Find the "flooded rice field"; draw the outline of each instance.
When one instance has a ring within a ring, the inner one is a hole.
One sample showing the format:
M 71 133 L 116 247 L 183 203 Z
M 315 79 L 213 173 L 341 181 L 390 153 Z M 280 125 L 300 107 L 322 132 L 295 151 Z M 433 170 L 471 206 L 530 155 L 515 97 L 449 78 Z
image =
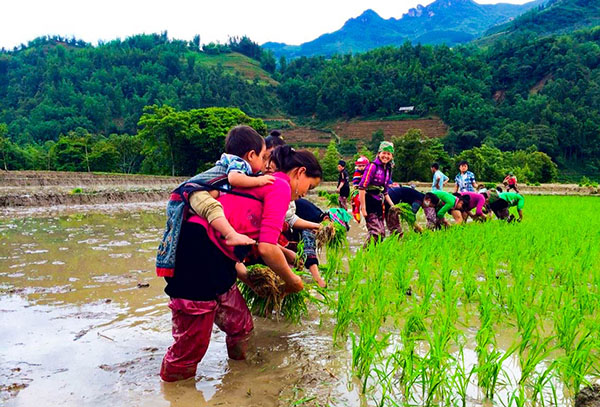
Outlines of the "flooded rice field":
M 0 219 L 0 402 L 4 406 L 255 406 L 349 406 L 408 405 L 459 405 L 475 407 L 509 405 L 573 406 L 573 394 L 564 385 L 577 371 L 584 384 L 599 377 L 597 295 L 600 284 L 597 213 L 600 201 L 589 198 L 528 198 L 527 219 L 519 226 L 493 222 L 420 235 L 409 232 L 401 242 L 391 239 L 365 253 L 358 250 L 365 236 L 364 226 L 354 223 L 347 238 L 351 255 L 323 256 L 323 260 L 341 261 L 343 273 L 331 278 L 331 307 L 309 303 L 309 312 L 300 325 L 256 317 L 252 348 L 247 361 L 228 360 L 224 334 L 215 327 L 208 352 L 200 364 L 195 378 L 177 383 L 162 383 L 158 374 L 164 351 L 172 344 L 170 315 L 163 280 L 154 274 L 155 249 L 163 229 L 162 205 L 100 206 L 78 208 L 96 213 L 66 213 L 60 208 L 21 214 L 17 219 Z M 486 398 L 483 389 L 486 377 L 494 379 L 487 384 L 496 398 Z M 566 209 L 567 218 L 556 217 L 556 208 Z M 436 394 L 436 379 L 445 387 Z M 472 250 L 456 250 L 457 242 Z M 587 206 L 585 213 L 578 211 L 583 201 Z M 503 248 L 511 247 L 509 257 Z
M 216 328 L 208 351 L 198 370 L 196 379 L 174 384 L 161 383 L 158 373 L 164 351 L 172 343 L 170 318 L 163 280 L 154 275 L 155 249 L 165 221 L 161 211 L 98 214 L 74 214 L 59 217 L 0 220 L 0 343 L 0 404 L 7 406 L 28 406 L 39 405 L 68 406 L 125 405 L 132 406 L 247 405 L 266 406 L 287 405 L 303 398 L 306 385 L 321 392 L 324 398 L 337 405 L 356 405 L 357 393 L 347 389 L 345 350 L 335 350 L 331 341 L 331 321 L 313 310 L 300 326 L 256 317 L 253 351 L 249 360 L 240 362 L 227 360 L 224 335 Z

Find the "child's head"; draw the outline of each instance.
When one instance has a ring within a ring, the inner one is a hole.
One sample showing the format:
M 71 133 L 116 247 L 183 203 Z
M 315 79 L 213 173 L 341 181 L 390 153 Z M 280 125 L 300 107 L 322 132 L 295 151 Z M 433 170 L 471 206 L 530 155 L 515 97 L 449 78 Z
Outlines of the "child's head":
M 369 164 L 369 162 L 368 158 L 364 156 L 360 156 L 356 161 L 355 163 L 355 167 L 357 171 L 363 172 L 368 164 Z
M 394 147 L 393 143 L 386 141 L 382 141 L 380 144 L 378 151 L 378 157 L 380 161 L 384 164 L 387 164 L 393 160 L 394 148 Z
M 344 170 L 346 166 L 346 162 L 344 160 L 340 160 L 339 159 L 337 168 L 339 172 L 343 171 Z
M 241 157 L 249 163 L 254 173 L 258 172 L 262 170 L 264 162 L 265 142 L 262 136 L 251 127 L 243 125 L 239 125 L 231 129 L 228 134 L 225 141 L 225 153 L 235 155 Z
M 439 170 L 439 163 L 436 162 L 431 165 L 431 169 L 432 173 L 434 173 Z
M 439 202 L 439 198 L 434 194 L 431 192 L 429 192 L 425 194 L 423 201 L 423 206 L 426 207 L 435 207 L 437 206 Z
M 460 172 L 463 173 L 467 171 L 469 167 L 467 161 L 463 160 L 458 163 L 458 167 Z

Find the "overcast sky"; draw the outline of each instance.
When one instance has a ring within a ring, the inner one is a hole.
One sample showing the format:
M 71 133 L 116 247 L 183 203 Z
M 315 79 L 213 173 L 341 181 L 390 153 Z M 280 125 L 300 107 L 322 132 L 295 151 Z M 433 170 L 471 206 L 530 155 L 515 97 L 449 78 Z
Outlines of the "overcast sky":
M 324 33 L 338 30 L 347 19 L 360 15 L 365 9 L 372 8 L 384 18 L 394 17 L 398 18 L 409 9 L 420 3 L 425 5 L 431 2 L 427 0 L 367 0 L 208 0 L 105 0 L 101 1 L 83 0 L 0 0 L 0 12 L 3 17 L 0 26 L 0 47 L 10 48 L 43 35 L 73 36 L 95 44 L 99 39 L 107 41 L 140 33 L 152 33 L 167 30 L 169 37 L 190 40 L 199 33 L 203 44 L 212 41 L 225 42 L 229 36 L 247 35 L 253 40 L 261 44 L 268 41 L 284 42 L 290 44 L 299 44 L 313 39 Z M 528 0 L 505 0 L 504 3 L 524 4 Z M 498 0 L 478 0 L 478 3 L 494 4 Z

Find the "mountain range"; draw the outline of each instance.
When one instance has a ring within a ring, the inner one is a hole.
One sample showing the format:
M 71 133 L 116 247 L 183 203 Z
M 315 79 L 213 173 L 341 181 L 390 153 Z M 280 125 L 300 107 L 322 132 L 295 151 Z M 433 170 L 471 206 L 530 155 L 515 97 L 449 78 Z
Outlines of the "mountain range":
M 400 45 L 408 40 L 413 43 L 454 45 L 468 42 L 480 36 L 492 27 L 509 21 L 531 9 L 542 4 L 547 0 L 536 0 L 520 5 L 502 3 L 485 5 L 476 3 L 472 0 L 437 0 L 426 6 L 419 5 L 411 9 L 399 19 L 393 18 L 385 19 L 369 8 L 358 17 L 349 19 L 338 31 L 322 35 L 314 40 L 298 45 L 288 45 L 283 43 L 269 42 L 263 44 L 263 48 L 273 51 L 277 57 L 284 56 L 288 58 L 317 55 L 330 56 L 337 53 L 363 52 L 375 48 L 388 45 Z

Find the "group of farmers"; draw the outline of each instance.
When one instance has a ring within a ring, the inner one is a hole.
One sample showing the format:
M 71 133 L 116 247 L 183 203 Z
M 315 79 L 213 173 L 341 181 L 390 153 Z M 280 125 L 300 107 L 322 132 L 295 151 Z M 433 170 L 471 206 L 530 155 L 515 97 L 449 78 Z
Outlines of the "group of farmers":
M 470 217 L 485 220 L 484 206 L 503 219 L 512 220 L 508 213 L 509 206 L 516 206 L 522 219 L 523 197 L 518 194 L 479 190 L 466 162 L 461 162 L 454 195 L 442 190 L 447 178 L 435 163 L 433 190 L 424 194 L 412 188 L 391 186 L 394 145 L 385 141 L 381 143 L 377 156 L 371 163 L 363 156 L 356 161 L 356 170 L 351 181 L 342 160 L 339 164 L 340 176 L 338 187 L 340 208 L 324 212 L 302 197 L 322 180 L 322 169 L 316 157 L 309 151 L 298 150 L 286 145 L 278 132 L 264 138 L 249 126 L 238 126 L 231 129 L 225 141 L 225 152 L 212 168 L 182 183 L 172 192 L 167 208 L 167 220 L 164 234 L 158 249 L 156 264 L 157 275 L 165 278 L 172 319 L 173 344 L 168 348 L 162 362 L 160 376 L 166 383 L 195 377 L 197 366 L 208 348 L 214 323 L 226 333 L 226 344 L 229 357 L 237 360 L 245 358 L 254 321 L 236 284 L 237 278 L 252 286 L 245 265 L 255 261 L 263 262 L 282 279 L 282 292 L 291 293 L 303 290 L 303 280 L 291 269 L 298 256 L 289 245 L 290 230 L 297 232 L 297 240 L 302 243 L 306 267 L 316 282 L 323 288 L 327 284 L 320 276 L 315 247 L 315 232 L 324 230 L 321 223 L 325 218 L 348 227 L 351 216 L 345 208 L 351 190 L 350 185 L 354 185 L 353 206 L 357 220 L 364 216 L 371 239 L 385 237 L 385 223 L 392 232 L 403 234 L 398 217 L 389 216 L 391 207 L 400 202 L 407 202 L 415 213 L 423 207 L 429 227 L 436 228 L 449 225 L 444 216 L 449 212 L 458 224 Z
M 428 228 L 437 229 L 451 225 L 445 215 L 449 214 L 457 225 L 466 222 L 469 217 L 477 221 L 484 221 L 490 219 L 493 213 L 497 218 L 511 222 L 515 220 L 515 216 L 510 214 L 509 207 L 516 207 L 519 222 L 523 217 L 524 198 L 518 190 L 516 177 L 510 172 L 503 181 L 508 190 L 503 193 L 501 187 L 489 190 L 477 184 L 475 176 L 469 169 L 468 163 L 464 161 L 459 162 L 453 193 L 444 191 L 444 186 L 450 179 L 441 171 L 438 163 L 432 163 L 431 168 L 433 175 L 431 191 L 422 193 L 412 187 L 402 186 L 392 183 L 392 174 L 394 147 L 392 143 L 383 141 L 374 160 L 370 162 L 366 157 L 360 157 L 355 163 L 355 170 L 351 181 L 344 160 L 339 160 L 338 167 L 339 174 L 337 189 L 340 207 L 346 208 L 346 202 L 351 198 L 353 215 L 358 222 L 364 217 L 369 235 L 367 242 L 383 239 L 386 234 L 386 225 L 390 233 L 402 236 L 402 227 L 396 211 L 390 209 L 400 203 L 407 203 L 415 214 L 422 208 L 424 212 Z M 421 227 L 415 223 L 415 230 L 422 231 Z M 355 189 L 350 191 L 350 182 Z

